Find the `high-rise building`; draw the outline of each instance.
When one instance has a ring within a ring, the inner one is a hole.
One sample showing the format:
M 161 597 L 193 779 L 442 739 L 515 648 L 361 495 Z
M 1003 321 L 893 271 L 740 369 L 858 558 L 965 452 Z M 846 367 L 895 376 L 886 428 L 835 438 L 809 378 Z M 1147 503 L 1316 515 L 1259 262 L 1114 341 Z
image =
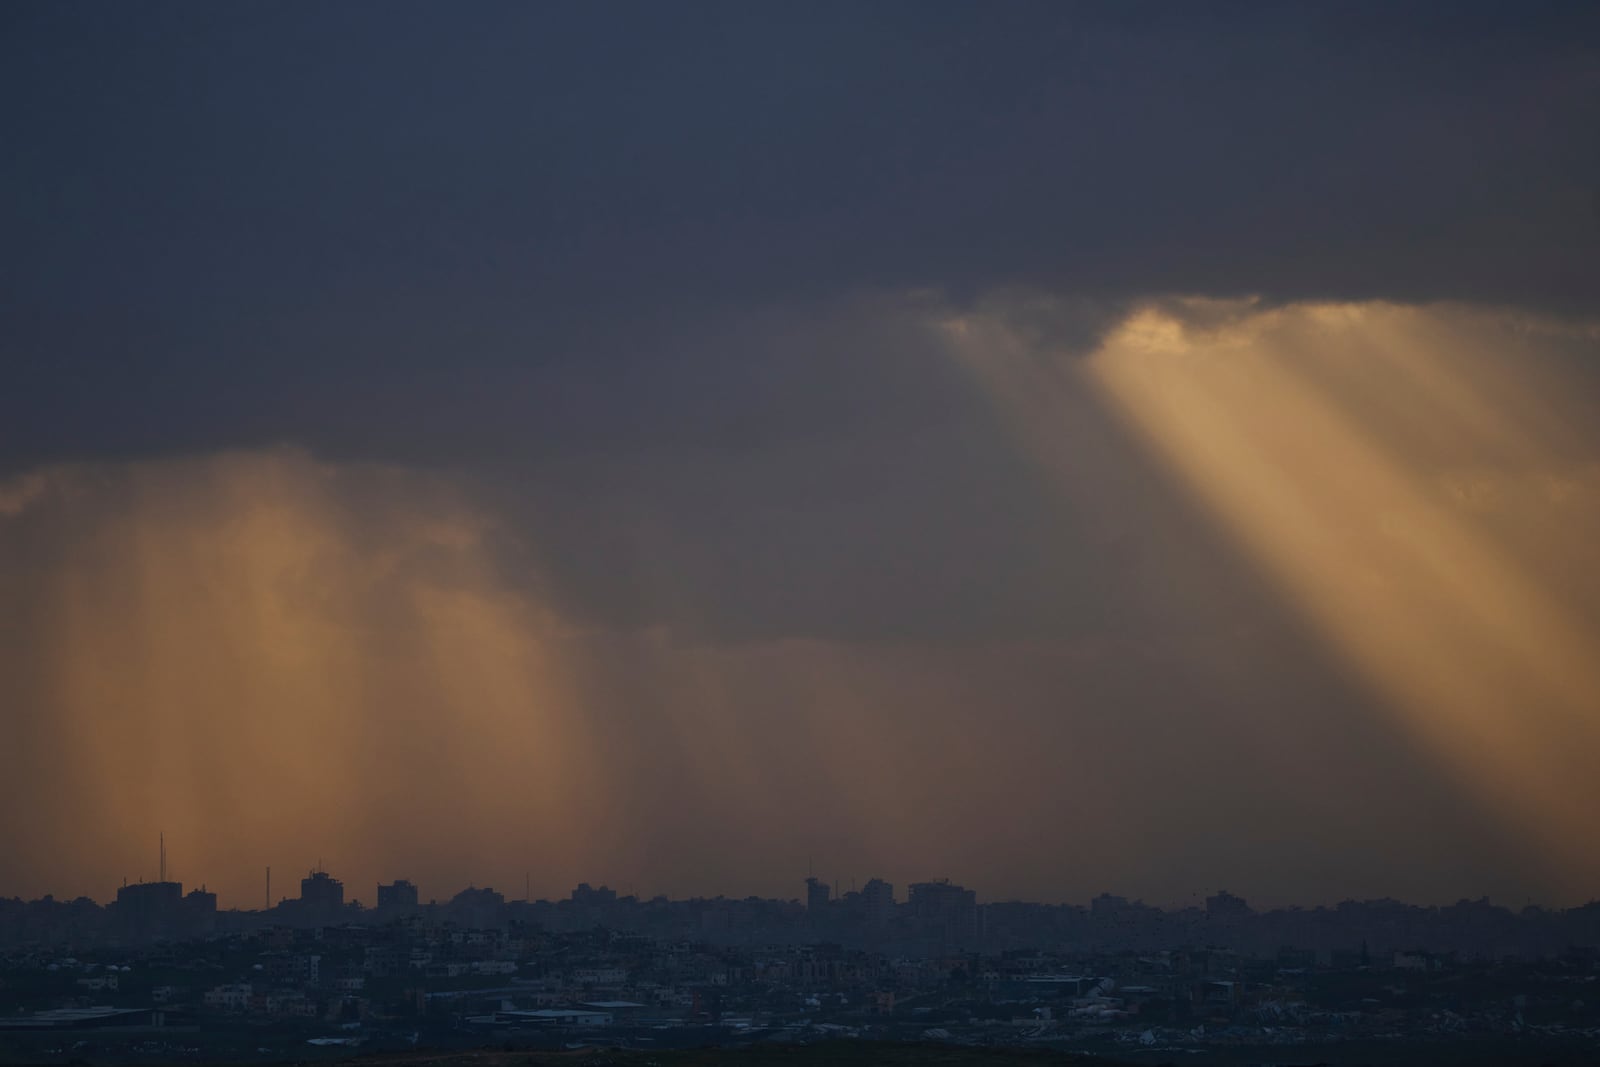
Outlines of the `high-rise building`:
M 123 936 L 133 941 L 147 941 L 173 937 L 180 931 L 183 903 L 182 883 L 168 881 L 137 883 L 120 887 L 117 892 L 114 906 L 118 924 Z
M 376 894 L 376 906 L 378 911 L 386 916 L 397 916 L 410 914 L 416 911 L 419 905 L 419 893 L 417 887 L 408 880 L 398 879 L 390 884 L 378 884 Z
M 215 928 L 217 908 L 217 895 L 203 887 L 192 890 L 182 898 L 181 920 L 185 935 L 191 937 L 211 935 Z
M 978 935 L 978 915 L 975 892 L 945 880 L 912 884 L 909 888 L 908 906 L 913 919 L 925 933 L 936 936 L 948 944 L 967 944 Z
M 826 910 L 830 902 L 830 891 L 827 884 L 814 877 L 808 877 L 806 881 L 807 893 L 807 911 L 814 917 L 820 917 Z
M 877 878 L 871 878 L 863 888 L 861 894 L 865 909 L 865 918 L 870 925 L 883 926 L 888 924 L 893 915 L 895 904 L 894 889 L 891 884 Z
M 318 869 L 301 880 L 300 910 L 307 921 L 317 923 L 331 923 L 336 921 L 343 907 L 344 899 L 343 883 Z

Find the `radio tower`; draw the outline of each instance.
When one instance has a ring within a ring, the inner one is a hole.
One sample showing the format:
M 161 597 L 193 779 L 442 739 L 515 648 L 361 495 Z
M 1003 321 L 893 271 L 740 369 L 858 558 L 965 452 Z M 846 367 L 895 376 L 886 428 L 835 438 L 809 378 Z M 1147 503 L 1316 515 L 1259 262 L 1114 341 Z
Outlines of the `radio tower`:
M 159 834 L 159 882 L 166 883 L 166 856 L 164 844 L 164 831 Z

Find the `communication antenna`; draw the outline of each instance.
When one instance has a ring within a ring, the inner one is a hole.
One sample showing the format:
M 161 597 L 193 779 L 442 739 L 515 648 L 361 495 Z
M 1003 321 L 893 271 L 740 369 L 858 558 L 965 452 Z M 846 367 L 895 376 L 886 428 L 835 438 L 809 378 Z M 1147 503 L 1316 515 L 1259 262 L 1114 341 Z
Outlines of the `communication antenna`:
M 266 867 L 266 892 L 264 904 L 265 910 L 270 910 L 271 906 L 270 899 L 271 870 L 270 865 Z

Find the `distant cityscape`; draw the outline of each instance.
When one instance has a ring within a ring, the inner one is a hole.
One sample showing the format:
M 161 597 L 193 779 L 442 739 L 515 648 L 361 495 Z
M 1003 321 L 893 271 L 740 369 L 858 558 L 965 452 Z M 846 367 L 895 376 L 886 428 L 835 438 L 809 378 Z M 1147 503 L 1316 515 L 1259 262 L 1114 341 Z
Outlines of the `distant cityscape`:
M 638 896 L 581 883 L 563 900 L 510 899 L 493 888 L 469 886 L 445 901 L 423 901 L 417 886 L 406 878 L 376 885 L 371 908 L 347 897 L 345 884 L 322 868 L 299 878 L 299 895 L 260 909 L 219 910 L 216 893 L 166 879 L 164 845 L 161 879 L 120 885 L 113 901 L 0 898 L 0 945 L 137 945 L 239 934 L 272 927 L 295 929 L 382 925 L 406 919 L 473 929 L 501 929 L 522 926 L 561 931 L 601 928 L 661 938 L 699 938 L 717 944 L 803 944 L 825 942 L 897 952 L 1000 951 L 1037 947 L 1149 950 L 1184 944 L 1204 944 L 1257 955 L 1292 946 L 1330 964 L 1359 954 L 1417 949 L 1476 958 L 1542 958 L 1600 940 L 1600 901 L 1569 909 L 1507 908 L 1483 898 L 1444 906 L 1417 906 L 1390 899 L 1346 901 L 1334 906 L 1253 909 L 1246 900 L 1224 890 L 1206 898 L 1203 906 L 1163 908 L 1104 892 L 1085 905 L 1000 901 L 979 903 L 976 891 L 940 878 L 911 884 L 901 900 L 894 885 L 878 877 L 845 892 L 819 877 L 805 877 L 801 899 Z
M 1122 1049 L 1194 1049 L 1225 1044 L 1315 1045 L 1403 1036 L 1409 1041 L 1508 1038 L 1560 1043 L 1600 1039 L 1600 902 L 1566 910 L 1510 909 L 1483 899 L 1430 908 L 1389 900 L 1347 901 L 1334 907 L 1255 909 L 1239 896 L 1219 891 L 1194 908 L 1164 909 L 1105 893 L 1084 905 L 978 901 L 976 891 L 939 878 L 897 888 L 881 878 L 840 894 L 820 877 L 804 879 L 802 899 L 639 897 L 581 883 L 560 901 L 509 899 L 490 887 L 467 887 L 444 901 L 425 901 L 407 879 L 376 885 L 373 908 L 354 902 L 335 875 L 317 868 L 299 878 L 299 895 L 258 910 L 218 910 L 216 894 L 166 879 L 122 885 L 108 906 L 86 899 L 0 900 L 0 1049 L 33 1061 L 94 1048 L 101 1059 L 229 1059 L 335 1049 L 470 1045 L 488 1040 L 548 1048 L 597 1043 L 636 1048 L 765 1040 L 876 1037 L 989 1045 L 1034 1044 L 1107 1053 Z

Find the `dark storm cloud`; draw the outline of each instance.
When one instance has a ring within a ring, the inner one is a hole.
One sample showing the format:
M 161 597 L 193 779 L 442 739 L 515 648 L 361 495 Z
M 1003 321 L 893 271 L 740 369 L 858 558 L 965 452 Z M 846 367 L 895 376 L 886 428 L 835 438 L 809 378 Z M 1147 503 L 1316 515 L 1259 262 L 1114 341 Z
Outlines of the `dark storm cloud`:
M 1597 224 L 1588 206 L 1596 175 L 1592 8 L 1406 9 L 1307 6 L 821 5 L 128 6 L 91 4 L 9 8 L 0 61 L 6 155 L 0 170 L 0 335 L 8 374 L 0 398 L 0 466 L 295 443 L 330 458 L 448 466 L 481 474 L 534 542 L 548 580 L 576 615 L 632 624 L 663 620 L 719 634 L 992 632 L 1100 624 L 1120 611 L 1111 570 L 1057 561 L 1102 558 L 1109 534 L 1052 500 L 906 299 L 870 296 L 923 290 L 952 307 L 1012 284 L 1080 294 L 1080 310 L 1031 324 L 1037 341 L 1084 346 L 1127 299 L 1168 290 L 1294 297 L 1478 298 L 1589 307 Z
M 1463 298 L 1594 310 L 1600 111 L 1593 5 L 1392 7 L 1281 5 L 503 5 L 259 6 L 71 4 L 9 7 L 0 55 L 6 153 L 0 176 L 0 329 L 9 375 L 0 410 L 0 459 L 12 466 L 66 454 L 188 449 L 289 439 L 341 453 L 366 448 L 490 456 L 530 449 L 673 444 L 699 422 L 697 403 L 618 383 L 653 380 L 668 359 L 689 382 L 717 372 L 686 339 L 729 309 L 822 301 L 865 290 L 932 287 L 957 297 L 1012 283 L 1112 297 L 1171 291 L 1299 297 Z M 527 410 L 499 394 L 533 365 L 541 394 Z M 803 390 L 782 426 L 828 417 Z M 745 402 L 750 375 L 719 385 L 723 411 Z

